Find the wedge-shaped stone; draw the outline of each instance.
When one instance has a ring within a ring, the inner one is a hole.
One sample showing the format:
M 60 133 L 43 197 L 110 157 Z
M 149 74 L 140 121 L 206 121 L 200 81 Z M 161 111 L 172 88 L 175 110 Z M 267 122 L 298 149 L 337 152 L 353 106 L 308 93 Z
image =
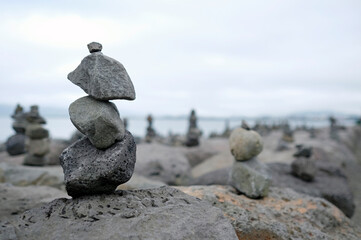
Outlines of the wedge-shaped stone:
M 68 74 L 68 79 L 75 84 L 82 88 L 86 93 L 95 98 L 101 100 L 123 99 L 130 100 L 135 100 L 135 92 L 134 87 L 128 74 L 123 65 L 116 60 L 104 55 L 100 51 L 92 53 L 83 59 L 80 65 L 72 72 Z

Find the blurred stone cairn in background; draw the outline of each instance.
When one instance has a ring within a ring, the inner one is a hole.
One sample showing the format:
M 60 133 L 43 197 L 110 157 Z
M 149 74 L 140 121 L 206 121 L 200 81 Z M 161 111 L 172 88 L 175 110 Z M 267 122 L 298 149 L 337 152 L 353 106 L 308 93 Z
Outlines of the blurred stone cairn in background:
M 185 145 L 189 147 L 198 146 L 199 144 L 199 137 L 201 136 L 201 132 L 198 128 L 197 123 L 197 119 L 196 114 L 194 109 L 193 109 L 189 118 L 189 126 L 188 131 L 186 135 L 186 140 Z
M 9 155 L 14 156 L 19 155 L 25 153 L 25 138 L 26 140 L 25 132 L 27 124 L 26 117 L 26 112 L 25 114 L 22 106 L 18 104 L 12 116 L 11 116 L 14 120 L 12 126 L 16 133 L 8 138 L 6 142 L 6 151 L 7 151 Z
M 292 162 L 291 166 L 293 175 L 305 181 L 311 182 L 314 178 L 317 171 L 317 167 L 315 161 L 311 158 L 312 154 L 312 147 L 308 147 L 301 144 L 300 144 L 296 146 L 297 150 L 297 151 L 293 156 L 297 158 Z
M 261 198 L 267 196 L 270 183 L 270 178 L 267 172 L 267 167 L 263 163 L 258 161 L 255 157 L 263 150 L 263 144 L 260 134 L 248 128 L 236 128 L 231 134 L 229 140 L 231 153 L 234 157 L 235 161 L 233 164 L 229 180 L 230 185 L 234 187 L 240 192 L 251 198 Z M 243 127 L 247 126 L 244 123 Z
M 26 145 L 26 151 L 27 153 L 24 159 L 23 165 L 41 166 L 45 165 L 48 161 L 45 155 L 50 152 L 50 146 L 49 131 L 41 126 L 46 123 L 44 118 L 40 116 L 38 106 L 35 105 L 31 107 L 30 112 L 26 114 L 26 119 L 28 123 L 26 127 L 25 133 L 27 137 L 25 147 Z
M 334 140 L 338 141 L 339 139 L 338 129 L 337 122 L 336 118 L 335 118 L 332 116 L 329 117 L 330 127 L 330 138 Z
M 102 54 L 102 45 L 95 42 L 88 44 L 88 48 L 91 54 L 84 58 L 79 66 L 72 72 L 68 74 L 68 79 L 73 83 L 83 89 L 89 96 L 83 97 L 77 100 L 70 105 L 69 110 L 70 119 L 76 128 L 85 136 L 65 149 L 60 156 L 60 162 L 64 172 L 64 181 L 68 194 L 73 197 L 77 197 L 85 195 L 102 194 L 104 193 L 109 194 L 113 192 L 117 186 L 128 181 L 131 177 L 133 173 L 136 159 L 136 146 L 132 134 L 126 130 L 118 112 L 116 105 L 108 100 L 118 99 L 135 100 L 135 91 L 131 80 L 122 64 L 115 60 Z
M 149 114 L 146 119 L 148 123 L 148 125 L 146 129 L 146 133 L 145 140 L 147 143 L 151 143 L 154 139 L 156 136 L 156 132 L 153 127 L 153 119 L 152 115 Z

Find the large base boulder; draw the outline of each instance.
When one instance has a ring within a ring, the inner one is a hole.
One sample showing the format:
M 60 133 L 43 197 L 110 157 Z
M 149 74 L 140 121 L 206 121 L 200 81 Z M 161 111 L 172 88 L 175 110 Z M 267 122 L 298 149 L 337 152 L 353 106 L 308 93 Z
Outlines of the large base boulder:
M 237 193 L 235 189 L 229 186 L 193 186 L 189 187 L 178 187 L 176 188 L 190 195 L 207 201 L 216 207 L 220 208 L 231 222 L 235 229 L 239 239 L 275 239 L 279 240 L 288 239 L 301 239 L 308 240 L 331 239 L 341 239 L 356 240 L 361 239 L 361 230 L 356 226 L 339 210 L 333 205 L 326 200 L 297 193 L 291 189 L 284 189 L 271 187 L 268 196 L 260 200 L 251 199 Z
M 110 195 L 86 196 L 75 199 L 58 199 L 40 208 L 36 208 L 22 214 L 12 227 L 16 229 L 17 239 L 39 239 L 39 237 L 49 239 L 94 239 L 98 240 L 105 239 L 225 239 L 237 239 L 234 229 L 220 209 L 213 207 L 208 203 L 195 198 L 173 188 L 166 187 L 147 190 L 120 191 Z M 10 225 L 6 228 L 11 230 Z
M 112 146 L 105 150 L 100 150 L 93 146 L 87 137 L 84 138 L 76 142 L 64 150 L 60 157 L 60 163 L 64 171 L 64 179 L 67 191 L 70 196 L 75 197 L 85 195 L 89 195 L 107 193 L 112 193 L 117 187 L 119 185 L 128 181 L 132 176 L 136 159 L 136 146 L 133 137 L 130 132 L 126 131 L 125 138 L 113 144 Z

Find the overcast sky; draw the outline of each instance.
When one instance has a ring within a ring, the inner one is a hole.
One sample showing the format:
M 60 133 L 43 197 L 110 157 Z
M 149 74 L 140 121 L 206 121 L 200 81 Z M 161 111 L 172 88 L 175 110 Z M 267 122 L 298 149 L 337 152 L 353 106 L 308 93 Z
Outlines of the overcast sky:
M 137 97 L 135 101 L 115 101 L 122 114 L 186 114 L 194 107 L 199 115 L 218 116 L 244 115 L 249 116 L 268 115 L 282 115 L 304 111 L 330 111 L 361 114 L 361 0 L 341 0 L 337 1 L 327 0 L 290 0 L 242 1 L 182 0 L 79 1 L 66 1 L 8 1 L 0 1 L 0 103 L 14 105 L 19 102 L 25 105 L 35 104 L 65 108 L 72 102 L 86 94 L 66 78 L 68 73 L 76 68 L 83 58 L 89 54 L 86 44 L 93 41 L 102 42 L 104 54 L 121 62 L 127 70 L 134 84 Z

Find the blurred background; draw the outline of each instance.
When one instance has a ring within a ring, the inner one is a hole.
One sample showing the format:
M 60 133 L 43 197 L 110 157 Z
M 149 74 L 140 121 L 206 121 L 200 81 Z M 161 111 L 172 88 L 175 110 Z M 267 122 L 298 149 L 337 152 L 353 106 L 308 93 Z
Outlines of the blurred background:
M 147 113 L 153 115 L 155 129 L 161 134 L 186 132 L 188 125 L 187 119 L 192 108 L 197 110 L 198 124 L 205 135 L 225 129 L 225 120 L 229 120 L 230 128 L 240 124 L 241 119 L 245 119 L 251 124 L 260 119 L 268 123 L 289 119 L 291 125 L 326 126 L 330 115 L 334 116 L 344 125 L 353 124 L 361 112 L 361 2 L 357 0 L 291 1 L 282 0 L 262 1 L 187 1 L 144 0 L 134 1 L 0 1 L 0 32 L 1 36 L 0 61 L 0 141 L 5 141 L 12 133 L 10 116 L 19 102 L 27 110 L 32 105 L 37 104 L 41 113 L 47 120 L 47 127 L 54 138 L 68 138 L 75 129 L 69 119 L 67 109 L 71 102 L 87 94 L 67 79 L 67 74 L 76 68 L 82 59 L 89 54 L 86 44 L 93 41 L 102 42 L 104 54 L 121 62 L 127 70 L 134 84 L 137 96 L 136 101 L 114 101 L 123 117 L 128 117 L 128 128 L 134 135 L 145 135 Z

